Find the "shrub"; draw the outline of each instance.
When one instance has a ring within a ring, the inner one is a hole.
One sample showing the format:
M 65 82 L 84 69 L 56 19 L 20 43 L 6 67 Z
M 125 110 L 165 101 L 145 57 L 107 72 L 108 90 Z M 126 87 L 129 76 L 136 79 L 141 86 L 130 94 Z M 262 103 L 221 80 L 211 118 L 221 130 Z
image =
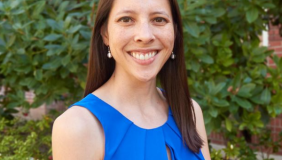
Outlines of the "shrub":
M 17 118 L 10 120 L 3 118 L 0 119 L 0 159 L 6 160 L 25 159 L 52 159 L 51 146 L 51 128 L 53 120 L 50 116 L 45 116 L 42 120 L 38 121 L 31 120 L 27 121 L 23 121 Z
M 217 131 L 224 134 L 227 148 L 231 146 L 233 140 L 239 133 L 245 137 L 243 144 L 250 145 L 246 141 L 250 135 L 261 136 L 266 125 L 271 117 L 274 117 L 282 113 L 282 78 L 280 74 L 282 70 L 282 60 L 275 56 L 265 47 L 261 46 L 259 37 L 270 21 L 275 21 L 279 24 L 282 11 L 274 5 L 281 6 L 281 2 L 277 0 L 236 0 L 229 1 L 215 0 L 211 1 L 203 0 L 178 0 L 183 18 L 183 22 L 186 60 L 189 84 L 192 96 L 200 105 L 203 110 L 207 132 Z M 17 112 L 15 107 L 34 108 L 41 104 L 61 100 L 65 101 L 67 105 L 81 98 L 86 76 L 86 69 L 83 64 L 86 64 L 91 32 L 91 6 L 98 1 L 79 0 L 75 1 L 51 0 L 34 1 L 28 0 L 6 1 L 0 0 L 0 86 L 5 86 L 5 95 L 0 97 L 0 115 L 12 120 L 12 113 Z M 36 97 L 34 102 L 30 105 L 25 99 L 25 91 L 34 91 Z M 266 57 L 271 57 L 278 66 L 270 69 L 266 64 Z M 230 152 L 231 156 L 243 156 L 244 152 Z
M 233 151 L 225 150 L 226 153 L 230 153 L 231 156 L 243 158 L 242 155 L 249 155 L 244 159 L 253 159 L 255 156 L 246 153 L 248 147 L 252 146 L 254 142 L 249 141 L 249 137 L 253 135 L 260 137 L 264 134 L 263 130 L 269 122 L 270 118 L 282 114 L 282 79 L 280 75 L 282 70 L 282 60 L 272 54 L 273 52 L 266 47 L 260 45 L 260 36 L 263 30 L 267 30 L 267 26 L 272 17 L 281 17 L 282 11 L 274 6 L 281 2 L 277 0 L 244 1 L 246 0 L 231 1 L 213 0 L 214 1 L 196 0 L 183 0 L 179 1 L 183 18 L 184 35 L 185 39 L 186 67 L 189 73 L 188 80 L 191 90 L 193 98 L 199 103 L 203 110 L 207 133 L 214 131 L 223 133 L 227 148 L 239 134 L 244 137 L 244 142 L 239 147 L 239 152 L 235 151 L 235 144 Z M 275 62 L 277 66 L 276 68 L 271 68 L 266 65 L 267 57 L 271 57 Z M 256 145 L 263 146 L 263 143 Z M 253 154 L 256 149 L 253 147 Z M 240 148 L 246 148 L 242 150 Z
M 7 118 L 12 119 L 12 114 L 18 111 L 14 108 L 20 106 L 27 109 L 37 107 L 44 103 L 50 103 L 57 100 L 63 100 L 69 104 L 81 98 L 86 77 L 86 67 L 82 64 L 87 63 L 87 58 L 91 32 L 90 16 L 92 4 L 88 1 L 81 1 L 78 3 L 74 1 L 51 0 L 49 1 L 43 0 L 37 1 L 33 0 L 1 1 L 0 2 L 0 69 L 0 86 L 4 86 L 5 90 L 4 96 L 0 96 L 0 115 Z M 36 96 L 34 102 L 31 104 L 26 101 L 25 96 L 25 91 L 33 91 Z

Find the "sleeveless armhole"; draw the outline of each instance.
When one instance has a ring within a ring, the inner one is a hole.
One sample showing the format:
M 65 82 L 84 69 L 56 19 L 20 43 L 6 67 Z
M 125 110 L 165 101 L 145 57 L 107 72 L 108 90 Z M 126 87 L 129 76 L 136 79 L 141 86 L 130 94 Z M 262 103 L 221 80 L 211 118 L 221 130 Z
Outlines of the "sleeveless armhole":
M 127 131 L 132 124 L 130 121 L 128 121 L 120 114 L 113 108 L 103 101 L 94 95 L 93 94 L 89 94 L 81 100 L 75 103 L 68 108 L 75 106 L 83 107 L 87 109 L 97 118 L 101 125 L 103 129 L 105 140 L 105 156 L 104 160 L 111 159 L 111 157 L 115 152 L 119 146 L 122 141 L 124 136 L 125 136 Z

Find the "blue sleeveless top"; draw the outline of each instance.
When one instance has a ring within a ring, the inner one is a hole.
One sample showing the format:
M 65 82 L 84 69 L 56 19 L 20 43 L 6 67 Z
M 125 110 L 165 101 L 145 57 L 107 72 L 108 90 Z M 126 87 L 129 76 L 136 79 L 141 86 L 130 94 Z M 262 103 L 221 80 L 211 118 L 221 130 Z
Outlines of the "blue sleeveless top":
M 79 106 L 87 108 L 100 122 L 103 128 L 105 136 L 105 153 L 104 160 L 168 160 L 168 154 L 167 156 L 166 145 L 169 149 L 171 154 L 171 160 L 205 160 L 201 152 L 197 153 L 192 152 L 186 145 L 184 147 L 181 134 L 174 120 L 171 110 L 169 108 L 169 114 L 168 119 L 165 124 L 156 128 L 151 129 L 147 129 L 141 128 L 136 125 L 128 119 L 117 110 L 93 94 L 89 94 L 84 98 L 80 101 L 70 106 Z

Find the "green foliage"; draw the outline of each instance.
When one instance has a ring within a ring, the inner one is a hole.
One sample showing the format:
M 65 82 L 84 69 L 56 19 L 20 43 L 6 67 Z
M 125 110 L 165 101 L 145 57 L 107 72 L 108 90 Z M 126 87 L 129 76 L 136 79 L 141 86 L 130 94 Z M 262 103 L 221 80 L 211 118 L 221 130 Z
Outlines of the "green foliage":
M 227 159 L 233 157 L 244 159 L 255 159 L 255 154 L 244 138 L 236 138 L 243 131 L 270 142 L 266 144 L 273 147 L 272 152 L 276 152 L 277 144 L 272 142 L 269 134 L 265 134 L 264 128 L 271 118 L 282 113 L 282 64 L 282 60 L 275 56 L 265 47 L 261 46 L 259 37 L 270 21 L 281 25 L 281 7 L 281 0 L 234 0 L 230 1 L 216 0 L 178 0 L 183 18 L 184 39 L 186 68 L 189 73 L 188 79 L 192 97 L 199 103 L 203 110 L 207 132 L 217 131 L 223 133 L 227 143 L 224 152 Z M 26 109 L 38 107 L 41 103 L 48 103 L 58 100 L 64 100 L 67 105 L 80 99 L 85 85 L 87 57 L 91 38 L 91 6 L 98 1 L 79 0 L 75 1 L 53 0 L 17 0 L 10 1 L 0 0 L 0 86 L 4 86 L 5 90 L 4 96 L 0 96 L 0 116 L 12 120 L 12 114 L 17 112 L 16 107 L 20 106 Z M 25 91 L 34 91 L 36 97 L 32 105 L 25 100 Z M 271 57 L 276 64 L 277 68 L 269 68 L 266 64 L 266 57 Z M 213 150 L 211 154 L 214 159 L 220 159 L 222 152 Z M 31 145 L 35 142 L 30 135 L 27 142 Z M 264 142 L 252 145 L 265 146 Z M 24 156 L 31 156 L 23 149 Z M 4 142 L 11 142 L 12 139 L 7 138 Z M 39 137 L 34 132 L 32 137 Z
M 3 118 L 0 119 L 0 159 L 6 160 L 25 159 L 48 159 L 51 155 L 51 124 L 54 119 L 49 116 L 45 116 L 42 120 L 38 121 L 32 121 L 34 120 L 26 121 L 22 121 L 17 118 L 10 120 Z
M 246 1 L 248 0 L 229 1 L 215 0 L 211 1 L 201 0 L 179 0 L 183 20 L 185 41 L 186 67 L 189 73 L 188 79 L 193 98 L 199 103 L 203 110 L 207 133 L 214 131 L 223 133 L 227 142 L 230 142 L 235 138 L 230 135 L 237 135 L 244 131 L 250 134 L 259 136 L 263 135 L 263 129 L 272 117 L 282 114 L 282 84 L 281 77 L 282 65 L 282 60 L 272 54 L 273 52 L 266 47 L 260 45 L 260 36 L 268 24 L 271 16 L 282 17 L 282 11 L 274 6 L 279 2 L 275 0 Z M 224 149 L 226 157 L 240 157 L 245 154 L 241 151 L 235 151 L 235 144 L 233 150 Z M 272 57 L 278 68 L 269 68 L 266 63 L 267 57 Z M 219 156 L 220 152 L 214 152 L 213 157 Z M 245 146 L 249 146 L 242 143 L 240 147 Z M 244 159 L 252 159 L 250 156 Z M 273 10 L 277 11 L 274 16 Z M 226 148 L 230 148 L 228 143 Z
M 231 132 L 238 128 L 242 130 L 246 128 L 254 132 L 263 127 L 269 119 L 262 119 L 271 116 L 273 117 L 282 113 L 278 108 L 282 108 L 281 101 L 276 98 L 274 102 L 271 98 L 281 94 L 281 83 L 274 81 L 274 77 L 278 77 L 279 73 L 278 69 L 271 69 L 266 64 L 266 58 L 271 55 L 272 51 L 269 51 L 266 47 L 260 46 L 260 41 L 259 36 L 265 28 L 268 21 L 261 18 L 268 13 L 264 10 L 273 8 L 272 2 L 267 0 L 255 1 L 223 1 L 219 0 L 211 1 L 199 1 L 180 1 L 184 24 L 184 28 L 185 46 L 187 66 L 186 67 L 189 72 L 189 81 L 191 88 L 193 97 L 199 102 L 204 111 L 205 120 L 208 133 L 214 130 Z M 266 75 L 272 71 L 272 75 L 268 77 Z M 271 92 L 275 87 L 276 93 Z
M 279 139 L 275 141 L 271 138 L 269 129 L 264 129 L 263 131 L 258 138 L 259 142 L 255 144 L 251 144 L 247 143 L 245 139 L 243 137 L 239 137 L 235 135 L 231 135 L 232 139 L 227 143 L 226 148 L 220 149 L 219 150 L 211 149 L 211 159 L 216 160 L 227 160 L 231 159 L 246 160 L 256 160 L 257 158 L 257 153 L 255 152 L 261 151 L 262 156 L 261 159 L 264 160 L 275 160 L 271 158 L 270 159 L 270 154 L 273 153 L 277 153 L 279 148 L 281 148 L 282 138 L 282 132 L 280 133 L 279 138 Z
M 280 132 L 277 140 L 274 140 L 271 136 L 271 131 L 266 129 L 260 134 L 258 145 L 257 143 L 256 146 L 259 146 L 259 150 L 262 151 L 262 155 L 263 159 L 264 159 L 268 160 L 271 153 L 277 153 L 282 146 L 282 131 Z
M 5 86 L 5 92 L 4 96 L 0 97 L 0 105 L 3 106 L 0 110 L 0 115 L 12 119 L 11 114 L 17 112 L 16 107 L 20 106 L 27 109 L 37 107 L 44 103 L 50 103 L 56 100 L 75 101 L 82 97 L 83 89 L 85 82 L 87 69 L 83 64 L 87 62 L 91 31 L 91 25 L 90 16 L 92 4 L 88 1 L 83 2 L 55 0 L 42 0 L 38 1 L 32 0 L 22 0 L 12 1 L 0 0 L 0 72 L 0 86 Z M 26 101 L 25 96 L 25 91 L 34 91 L 36 96 L 35 101 L 31 104 Z

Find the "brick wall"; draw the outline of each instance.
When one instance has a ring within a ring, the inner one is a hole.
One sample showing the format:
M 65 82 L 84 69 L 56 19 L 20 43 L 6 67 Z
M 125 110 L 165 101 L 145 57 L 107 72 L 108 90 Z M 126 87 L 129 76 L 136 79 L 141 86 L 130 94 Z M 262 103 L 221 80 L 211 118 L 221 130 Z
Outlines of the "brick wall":
M 282 57 L 282 38 L 279 34 L 279 31 L 277 27 L 271 26 L 270 25 L 270 29 L 268 33 L 269 33 L 269 49 L 274 50 L 275 54 L 279 57 Z M 275 66 L 274 62 L 270 59 L 268 57 L 268 65 L 272 67 L 276 67 Z
M 269 49 L 274 50 L 274 55 L 275 53 L 278 57 L 282 57 L 282 38 L 279 34 L 279 31 L 277 27 L 271 26 L 270 26 L 268 34 L 268 45 Z M 278 140 L 278 135 L 282 130 L 282 115 L 279 115 L 278 117 L 271 119 L 270 123 L 266 126 L 272 130 L 271 138 L 272 136 L 273 140 Z M 212 133 L 209 135 L 209 139 L 210 139 L 212 143 L 223 145 L 225 144 L 225 142 L 221 134 L 219 133 Z M 268 57 L 267 62 L 268 66 L 273 67 L 275 67 L 275 65 L 273 61 L 269 58 Z M 252 142 L 258 142 L 258 141 L 257 137 L 253 136 L 252 138 Z M 281 147 L 278 153 L 275 154 L 282 155 L 282 149 Z

